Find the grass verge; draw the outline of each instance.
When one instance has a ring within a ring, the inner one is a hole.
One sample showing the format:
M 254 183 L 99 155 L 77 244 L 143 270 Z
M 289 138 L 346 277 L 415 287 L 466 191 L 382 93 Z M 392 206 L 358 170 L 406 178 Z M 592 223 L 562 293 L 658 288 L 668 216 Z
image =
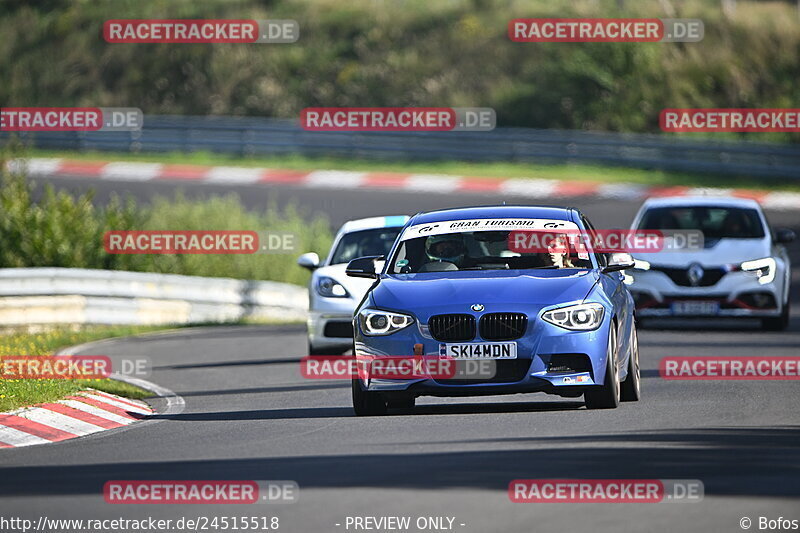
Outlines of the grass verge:
M 192 324 L 181 326 L 87 326 L 76 329 L 61 327 L 37 333 L 32 333 L 21 331 L 0 333 L 0 365 L 4 356 L 34 356 L 51 355 L 64 348 L 93 341 L 117 337 L 122 337 L 179 328 L 205 326 L 263 324 L 285 324 L 294 322 L 277 320 L 271 321 L 244 319 L 240 321 L 223 324 Z M 88 387 L 129 398 L 140 399 L 152 396 L 150 392 L 124 382 L 110 379 L 85 380 L 9 380 L 0 378 L 0 412 L 41 403 L 55 401 Z
M 55 401 L 88 387 L 130 398 L 141 399 L 153 395 L 148 391 L 123 382 L 110 379 L 76 380 L 64 380 L 0 379 L 0 413 L 21 407 L 47 402 Z M 67 328 L 58 328 L 39 333 L 15 332 L 0 335 L 0 363 L 4 356 L 16 355 L 35 356 L 51 355 L 65 347 L 107 338 L 126 336 L 167 329 L 165 326 L 92 326 L 74 330 Z
M 275 168 L 298 170 L 339 170 L 436 174 L 502 179 L 511 178 L 528 178 L 609 183 L 633 183 L 654 186 L 676 186 L 738 188 L 773 190 L 800 191 L 800 184 L 791 182 L 743 176 L 727 176 L 705 173 L 694 173 L 583 164 L 542 164 L 507 162 L 417 161 L 388 161 L 336 158 L 315 158 L 297 155 L 262 157 L 245 157 L 201 151 L 188 153 L 176 152 L 159 154 L 154 153 L 104 152 L 95 151 L 79 152 L 35 149 L 31 148 L 26 153 L 31 157 L 51 157 L 90 161 L 131 161 L 179 164 L 214 165 Z

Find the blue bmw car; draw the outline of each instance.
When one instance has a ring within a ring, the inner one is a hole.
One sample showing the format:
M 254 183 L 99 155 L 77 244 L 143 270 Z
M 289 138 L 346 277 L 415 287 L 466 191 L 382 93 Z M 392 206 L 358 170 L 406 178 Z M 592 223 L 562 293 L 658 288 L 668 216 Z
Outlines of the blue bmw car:
M 571 208 L 504 205 L 450 209 L 414 215 L 401 231 L 388 256 L 357 258 L 348 264 L 347 275 L 370 278 L 376 280 L 353 315 L 355 358 L 373 361 L 382 357 L 412 356 L 470 362 L 492 363 L 489 372 L 418 375 L 403 380 L 361 373 L 352 383 L 353 406 L 357 415 L 381 415 L 389 408 L 412 408 L 418 396 L 471 396 L 542 392 L 568 397 L 583 396 L 588 409 L 616 408 L 620 401 L 637 401 L 640 396 L 640 370 L 633 300 L 623 281 L 622 270 L 633 267 L 633 259 L 626 253 L 600 253 L 581 246 L 521 247 L 515 245 L 517 236 L 540 231 L 573 231 L 591 233 L 595 229 L 578 210 Z M 375 269 L 376 262 L 385 262 L 380 272 Z

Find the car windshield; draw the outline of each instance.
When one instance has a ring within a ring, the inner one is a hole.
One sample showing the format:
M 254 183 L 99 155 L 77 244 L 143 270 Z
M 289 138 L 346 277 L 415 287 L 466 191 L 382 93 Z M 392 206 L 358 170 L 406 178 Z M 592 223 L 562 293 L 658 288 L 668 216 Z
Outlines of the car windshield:
M 698 230 L 702 231 L 706 239 L 713 238 L 749 239 L 765 237 L 764 229 L 757 211 L 749 208 L 720 207 L 712 206 L 677 206 L 673 207 L 661 207 L 649 209 L 643 217 L 639 225 L 639 229 L 660 230 Z
M 401 243 L 390 264 L 389 273 L 398 274 L 432 272 L 474 270 L 538 269 L 585 269 L 594 268 L 587 252 L 580 253 L 567 245 L 555 246 L 545 251 L 537 251 L 530 253 L 522 253 L 510 249 L 509 237 L 510 231 L 477 231 L 450 233 L 406 239 Z
M 386 255 L 390 252 L 392 246 L 402 227 L 392 227 L 390 228 L 382 228 L 351 232 L 343 235 L 334 252 L 330 264 L 336 264 L 347 263 L 358 257 Z

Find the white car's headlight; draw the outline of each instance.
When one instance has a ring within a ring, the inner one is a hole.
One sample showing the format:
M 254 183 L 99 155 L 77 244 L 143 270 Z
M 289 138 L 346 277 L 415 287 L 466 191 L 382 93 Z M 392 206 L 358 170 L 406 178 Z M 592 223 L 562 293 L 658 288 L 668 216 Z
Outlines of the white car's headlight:
M 358 315 L 361 328 L 366 335 L 375 336 L 388 335 L 400 330 L 410 325 L 414 322 L 414 318 L 404 314 L 372 309 L 364 309 Z
M 585 331 L 596 329 L 600 326 L 604 315 L 604 309 L 602 305 L 598 303 L 584 303 L 555 309 L 545 312 L 541 317 L 546 321 L 557 326 L 567 329 Z
M 760 284 L 764 284 L 771 283 L 775 278 L 777 265 L 774 258 L 770 257 L 744 262 L 741 265 L 741 270 L 755 273 Z
M 342 285 L 332 278 L 323 276 L 318 279 L 316 288 L 319 295 L 326 297 L 345 297 L 349 295 L 346 290 Z

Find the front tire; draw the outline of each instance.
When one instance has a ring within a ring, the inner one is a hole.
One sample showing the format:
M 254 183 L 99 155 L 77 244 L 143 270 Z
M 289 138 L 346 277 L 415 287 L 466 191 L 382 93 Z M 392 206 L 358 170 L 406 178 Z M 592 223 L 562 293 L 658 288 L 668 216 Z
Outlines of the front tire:
M 595 386 L 588 390 L 584 394 L 584 398 L 587 409 L 612 409 L 618 407 L 620 400 L 620 385 L 618 373 L 616 369 L 616 327 L 612 321 L 610 328 L 608 339 L 606 372 L 603 385 Z
M 404 396 L 400 396 L 390 397 L 387 398 L 387 404 L 388 408 L 393 409 L 400 409 L 407 410 L 415 408 L 415 397 L 411 396 Z
M 641 396 L 640 390 L 641 382 L 640 363 L 637 328 L 635 324 L 633 328 L 631 346 L 631 353 L 628 364 L 628 373 L 626 379 L 621 385 L 620 401 L 624 402 L 639 401 Z
M 352 379 L 352 398 L 354 411 L 357 416 L 378 416 L 386 414 L 387 410 L 387 404 L 385 399 L 382 394 L 363 390 L 361 384 L 360 379 Z

